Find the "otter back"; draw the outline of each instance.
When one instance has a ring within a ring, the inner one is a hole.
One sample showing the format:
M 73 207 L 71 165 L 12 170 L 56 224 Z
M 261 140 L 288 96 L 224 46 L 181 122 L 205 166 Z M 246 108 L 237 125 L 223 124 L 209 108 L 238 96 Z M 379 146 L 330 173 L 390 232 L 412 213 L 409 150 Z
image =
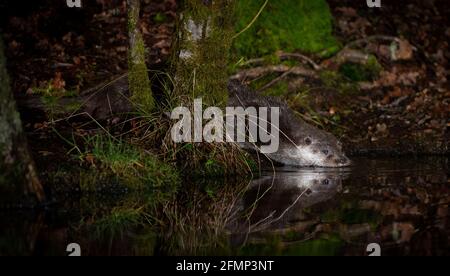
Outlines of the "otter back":
M 341 167 L 350 165 L 350 161 L 342 151 L 341 143 L 331 134 L 307 123 L 296 115 L 288 106 L 285 102 L 273 97 L 262 96 L 251 90 L 236 80 L 231 80 L 228 85 L 229 96 L 228 107 L 241 107 L 245 108 L 252 107 L 258 108 L 263 107 L 279 107 L 280 112 L 279 125 L 280 136 L 279 149 L 276 153 L 266 154 L 267 157 L 277 162 L 288 165 L 301 166 Z M 249 146 L 247 142 L 243 147 L 248 148 L 258 149 L 258 143 Z

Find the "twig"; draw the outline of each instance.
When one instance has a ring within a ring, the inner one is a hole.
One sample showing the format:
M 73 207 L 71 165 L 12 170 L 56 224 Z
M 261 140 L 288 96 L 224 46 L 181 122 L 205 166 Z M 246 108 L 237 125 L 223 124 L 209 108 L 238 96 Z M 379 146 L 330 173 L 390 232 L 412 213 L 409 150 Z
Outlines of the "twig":
M 378 40 L 393 41 L 399 43 L 401 42 L 401 39 L 397 37 L 381 35 L 374 35 L 372 36 L 371 36 L 353 41 L 347 44 L 344 48 L 344 49 L 348 49 L 353 47 L 359 44 L 363 43 L 367 43 L 371 41 Z
M 311 65 L 314 70 L 320 70 L 321 68 L 322 67 L 313 61 L 313 60 L 306 56 L 298 53 L 287 53 L 281 52 L 277 55 L 282 59 L 288 59 L 293 58 L 306 62 L 310 65 Z
M 264 86 L 260 89 L 259 88 L 259 92 L 262 92 L 266 90 L 274 85 L 285 78 L 286 77 L 291 73 L 291 70 L 289 70 L 273 80 Z
M 276 55 L 279 59 L 283 60 L 296 59 L 301 62 L 304 62 L 308 64 L 315 70 L 320 70 L 321 66 L 319 65 L 310 58 L 304 55 L 297 53 L 296 53 L 277 52 Z M 255 64 L 263 64 L 268 59 L 264 58 L 253 58 L 255 59 L 250 59 L 243 63 L 242 66 L 247 66 Z
M 351 62 L 350 63 L 366 64 L 371 56 L 370 55 L 360 51 L 347 48 L 345 48 L 337 54 L 333 59 L 334 59 L 340 64 Z
M 290 67 L 286 65 L 272 65 L 268 66 L 265 66 L 252 68 L 243 70 L 236 74 L 230 77 L 234 79 L 242 80 L 247 78 L 254 79 L 260 76 L 265 75 L 272 73 L 284 73 L 289 72 L 289 75 L 305 76 L 311 78 L 317 78 L 317 75 L 315 71 L 311 70 L 298 66 Z

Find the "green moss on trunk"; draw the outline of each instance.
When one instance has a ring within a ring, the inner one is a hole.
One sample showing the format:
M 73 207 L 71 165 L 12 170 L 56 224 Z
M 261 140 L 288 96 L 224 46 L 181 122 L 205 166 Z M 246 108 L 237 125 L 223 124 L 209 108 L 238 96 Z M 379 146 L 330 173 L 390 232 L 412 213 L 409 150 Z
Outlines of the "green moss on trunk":
M 140 0 L 127 0 L 128 8 L 128 28 L 130 44 L 129 55 L 128 59 L 129 71 L 128 79 L 129 81 L 129 86 L 131 94 L 131 99 L 138 109 L 144 112 L 148 112 L 154 109 L 155 103 L 152 92 L 145 57 L 145 47 L 142 35 L 139 29 L 139 24 Z
M 179 26 L 179 36 L 177 46 L 175 65 L 177 86 L 178 95 L 188 95 L 195 98 L 202 97 L 204 102 L 209 105 L 225 106 L 227 99 L 227 70 L 228 56 L 232 41 L 232 37 L 234 33 L 233 26 L 234 1 L 226 0 L 213 0 L 209 1 L 197 0 L 185 1 L 185 6 Z

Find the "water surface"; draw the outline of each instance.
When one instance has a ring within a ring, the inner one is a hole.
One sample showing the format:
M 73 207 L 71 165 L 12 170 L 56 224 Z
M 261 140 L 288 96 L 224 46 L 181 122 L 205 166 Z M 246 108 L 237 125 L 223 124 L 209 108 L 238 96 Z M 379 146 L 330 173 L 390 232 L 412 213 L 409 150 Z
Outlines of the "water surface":
M 204 229 L 192 232 L 183 232 L 188 239 L 181 238 L 168 245 L 167 236 L 177 236 L 179 230 L 167 231 L 163 234 L 153 227 L 140 227 L 136 229 L 123 229 L 118 233 L 115 225 L 106 223 L 99 229 L 86 231 L 80 227 L 80 223 L 93 218 L 98 210 L 116 207 L 124 202 L 140 202 L 140 195 L 126 196 L 98 195 L 94 198 L 82 196 L 48 208 L 42 211 L 0 212 L 0 255 L 67 255 L 66 248 L 69 243 L 75 242 L 80 243 L 83 255 L 181 255 L 187 252 L 196 252 L 200 254 L 235 255 L 367 255 L 367 246 L 372 243 L 380 244 L 382 255 L 450 255 L 449 194 L 449 167 L 447 158 L 416 158 L 354 159 L 355 167 L 342 169 L 295 168 L 285 167 L 264 171 L 260 177 L 246 184 L 246 191 L 230 200 L 222 199 L 221 204 L 230 209 L 230 216 L 223 228 L 223 239 L 220 248 L 205 249 L 205 245 L 199 245 L 200 251 L 184 251 L 188 241 L 194 248 L 203 235 L 210 235 Z M 196 214 L 214 217 L 203 204 L 199 206 Z M 235 180 L 228 180 L 224 185 L 236 186 Z M 208 186 L 208 180 L 203 180 L 201 186 Z M 161 222 L 167 226 L 175 222 Z M 120 218 L 116 218 L 115 223 L 121 223 Z M 198 195 L 192 194 L 192 201 Z
M 250 213 L 240 230 L 244 233 L 235 237 L 238 243 L 245 241 L 244 249 L 250 254 L 323 255 L 366 255 L 367 246 L 372 243 L 379 244 L 384 255 L 449 255 L 449 237 L 450 231 L 448 205 L 450 201 L 449 193 L 448 160 L 428 158 L 382 159 L 362 159 L 355 159 L 355 167 L 346 169 L 304 169 L 286 168 L 278 169 L 275 174 L 269 171 L 262 178 L 253 181 L 252 186 L 243 198 L 240 208 Z

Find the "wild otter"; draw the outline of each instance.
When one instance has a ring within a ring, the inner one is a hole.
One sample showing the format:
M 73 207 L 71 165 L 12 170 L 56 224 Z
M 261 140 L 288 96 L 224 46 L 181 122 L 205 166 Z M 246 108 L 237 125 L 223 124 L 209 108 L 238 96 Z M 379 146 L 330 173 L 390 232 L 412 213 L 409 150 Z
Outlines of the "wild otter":
M 342 151 L 342 147 L 340 143 L 333 135 L 308 124 L 296 116 L 286 104 L 272 97 L 263 97 L 250 90 L 238 81 L 232 79 L 228 84 L 229 95 L 228 107 L 253 107 L 257 108 L 262 107 L 279 107 L 280 113 L 280 118 L 279 127 L 281 131 L 278 152 L 266 154 L 269 158 L 279 163 L 286 165 L 298 166 L 333 167 L 342 167 L 349 166 L 351 163 Z M 128 99 L 129 93 L 127 78 L 123 77 L 111 83 L 94 88 L 84 92 L 77 98 L 64 98 L 59 100 L 58 104 L 65 106 L 75 103 L 80 103 L 82 107 L 76 112 L 80 113 L 85 112 L 97 120 L 105 120 L 116 114 L 128 113 L 133 111 L 133 107 Z M 39 96 L 27 96 L 18 99 L 19 104 L 23 107 L 28 107 L 45 111 L 46 107 Z M 248 145 L 246 146 L 255 149 L 254 145 Z
M 352 163 L 345 155 L 342 150 L 342 145 L 333 135 L 308 124 L 304 121 L 296 116 L 290 108 L 284 103 L 274 98 L 261 96 L 252 91 L 247 88 L 237 80 L 231 80 L 228 85 L 228 89 L 230 94 L 228 106 L 257 107 L 280 107 L 280 118 L 279 127 L 281 132 L 278 152 L 266 154 L 267 157 L 282 164 L 296 166 L 335 167 L 343 167 L 348 166 Z M 245 144 L 245 147 L 249 147 L 256 149 L 254 145 Z

